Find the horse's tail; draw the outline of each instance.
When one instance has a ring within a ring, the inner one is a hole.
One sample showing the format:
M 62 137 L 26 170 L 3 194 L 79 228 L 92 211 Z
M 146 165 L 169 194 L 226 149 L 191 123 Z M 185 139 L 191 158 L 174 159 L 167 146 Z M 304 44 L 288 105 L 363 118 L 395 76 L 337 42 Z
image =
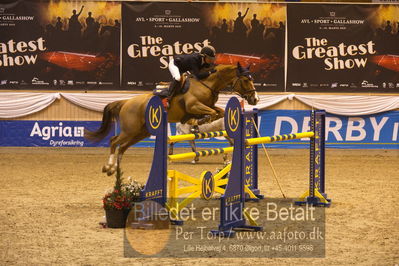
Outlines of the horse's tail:
M 99 129 L 95 131 L 90 131 L 86 129 L 85 130 L 84 137 L 89 140 L 93 142 L 98 142 L 105 138 L 108 134 L 110 131 L 112 127 L 112 123 L 114 119 L 118 119 L 119 114 L 120 110 L 125 102 L 127 101 L 125 100 L 119 100 L 121 101 L 117 101 L 107 104 L 104 109 L 103 114 L 102 121 L 101 125 Z

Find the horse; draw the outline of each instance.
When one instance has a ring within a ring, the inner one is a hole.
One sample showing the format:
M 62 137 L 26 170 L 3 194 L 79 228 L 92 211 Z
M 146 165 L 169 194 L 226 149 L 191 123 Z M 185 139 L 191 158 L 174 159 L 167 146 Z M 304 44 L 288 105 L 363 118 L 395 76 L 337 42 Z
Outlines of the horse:
M 244 68 L 238 62 L 237 65 L 219 65 L 215 66 L 216 72 L 204 80 L 199 80 L 194 77 L 189 77 L 190 86 L 187 92 L 183 94 L 177 94 L 172 97 L 168 110 L 168 122 L 178 122 L 187 123 L 191 125 L 198 125 L 213 121 L 224 116 L 224 109 L 215 106 L 220 91 L 230 85 L 232 92 L 238 94 L 243 98 L 251 105 L 256 105 L 259 100 L 249 68 L 249 67 Z M 114 119 L 119 119 L 121 131 L 119 135 L 112 137 L 110 141 L 110 156 L 107 164 L 103 166 L 102 171 L 108 175 L 112 175 L 116 170 L 118 165 L 121 161 L 124 153 L 129 147 L 142 140 L 150 136 L 145 124 L 145 112 L 147 104 L 153 94 L 149 93 L 136 96 L 126 100 L 115 101 L 106 105 L 103 112 L 102 123 L 99 129 L 92 131 L 85 129 L 85 138 L 94 142 L 98 142 L 107 136 L 112 127 L 112 123 Z M 119 146 L 117 157 L 115 159 L 115 153 L 118 146 Z
M 177 134 L 181 135 L 184 134 L 199 133 L 208 132 L 223 131 L 225 130 L 224 119 L 220 118 L 210 123 L 203 124 L 197 127 L 194 127 L 188 124 L 176 123 L 176 128 Z M 189 143 L 193 152 L 196 152 L 196 148 L 195 141 L 190 139 Z M 170 143 L 169 146 L 169 150 L 168 154 L 172 156 L 174 148 L 174 143 Z M 224 164 L 227 165 L 228 163 L 228 154 L 224 153 L 223 156 Z M 193 164 L 196 164 L 199 160 L 199 156 L 196 156 L 192 161 Z M 233 144 L 233 140 L 227 136 L 225 138 L 227 139 L 231 147 Z

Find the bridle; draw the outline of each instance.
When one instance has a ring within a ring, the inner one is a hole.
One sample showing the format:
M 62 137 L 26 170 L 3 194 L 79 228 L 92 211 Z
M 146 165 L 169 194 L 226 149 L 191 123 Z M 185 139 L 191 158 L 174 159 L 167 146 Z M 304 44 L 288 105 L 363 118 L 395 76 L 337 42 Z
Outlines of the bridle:
M 252 93 L 256 91 L 255 87 L 253 85 L 253 88 L 249 90 L 248 90 L 241 94 L 238 90 L 235 90 L 236 87 L 238 83 L 242 81 L 241 77 L 245 77 L 252 81 L 253 81 L 253 79 L 250 72 L 247 70 L 241 73 L 237 67 L 237 76 L 233 82 L 233 84 L 231 87 L 231 92 L 240 96 L 246 100 L 248 100 L 248 99 Z
M 237 75 L 234 80 L 230 90 L 226 91 L 232 94 L 236 94 L 247 100 L 253 92 L 257 92 L 256 91 L 255 87 L 249 90 L 242 94 L 237 90 L 234 90 L 240 81 L 241 83 L 242 77 L 245 77 L 252 81 L 253 81 L 253 79 L 249 70 L 246 70 L 242 71 L 242 68 L 237 68 Z M 212 92 L 212 95 L 216 96 L 219 92 L 214 90 L 214 89 L 201 80 L 197 79 L 197 81 L 207 88 Z

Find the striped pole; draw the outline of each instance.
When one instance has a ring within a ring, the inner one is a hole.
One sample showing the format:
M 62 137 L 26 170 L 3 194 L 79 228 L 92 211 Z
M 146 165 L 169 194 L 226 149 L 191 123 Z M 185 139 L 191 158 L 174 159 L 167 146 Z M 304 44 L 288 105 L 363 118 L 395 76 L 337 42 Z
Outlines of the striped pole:
M 307 138 L 311 138 L 314 136 L 314 132 L 304 132 L 300 133 L 292 134 L 278 135 L 269 137 L 251 138 L 246 140 L 246 144 L 247 146 L 260 144 L 265 143 L 269 143 L 277 141 L 281 141 L 295 139 Z
M 226 132 L 227 131 L 214 131 L 216 132 L 197 133 L 193 134 L 189 134 L 170 136 L 168 138 L 168 143 L 173 143 L 181 141 L 193 140 L 198 139 L 210 138 L 224 136 L 228 136 Z
M 195 152 L 184 153 L 172 155 L 169 155 L 168 158 L 172 161 L 182 160 L 187 159 L 193 159 L 198 156 L 198 157 L 202 157 L 220 154 L 225 153 L 229 153 L 233 152 L 233 147 L 229 147 L 225 148 L 221 148 L 211 149 Z
M 267 137 L 251 138 L 246 140 L 246 145 L 248 146 L 279 141 L 283 141 L 288 140 L 306 138 L 310 138 L 314 137 L 314 132 L 300 132 L 302 133 L 291 134 L 279 135 Z M 232 153 L 234 148 L 232 147 L 228 147 L 226 148 L 221 148 L 211 149 L 195 152 L 184 153 L 172 155 L 169 155 L 168 158 L 172 161 L 182 160 L 189 159 L 193 159 L 196 157 L 202 157 L 216 155 L 224 153 Z M 174 137 L 178 137 L 182 136 L 184 140 L 187 140 L 187 137 L 194 137 L 197 135 L 209 134 L 213 134 L 217 132 L 213 132 L 209 133 L 192 134 L 173 136 Z M 223 130 L 218 132 L 224 132 Z M 177 140 L 180 141 L 182 140 Z

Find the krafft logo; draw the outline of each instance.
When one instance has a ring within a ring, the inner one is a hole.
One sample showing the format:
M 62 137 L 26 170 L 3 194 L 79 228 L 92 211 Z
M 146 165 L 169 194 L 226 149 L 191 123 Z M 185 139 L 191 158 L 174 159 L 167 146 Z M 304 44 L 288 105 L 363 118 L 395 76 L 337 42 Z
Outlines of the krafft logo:
M 148 112 L 149 116 L 148 121 L 150 122 L 150 126 L 154 129 L 156 129 L 161 125 L 162 119 L 162 110 L 161 106 L 156 107 L 158 108 L 153 108 L 153 106 L 150 106 L 149 113 Z
M 235 132 L 237 129 L 239 125 L 240 119 L 239 112 L 239 108 L 235 108 L 237 109 L 229 109 L 228 112 L 228 123 L 229 129 L 233 132 Z

